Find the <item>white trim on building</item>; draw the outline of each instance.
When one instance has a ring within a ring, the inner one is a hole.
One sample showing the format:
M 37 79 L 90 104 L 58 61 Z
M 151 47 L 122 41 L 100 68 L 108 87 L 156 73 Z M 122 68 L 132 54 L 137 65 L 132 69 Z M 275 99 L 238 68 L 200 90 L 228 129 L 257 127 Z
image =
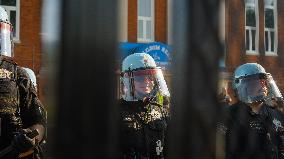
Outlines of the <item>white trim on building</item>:
M 121 42 L 127 42 L 128 40 L 128 0 L 119 0 L 118 3 L 119 3 L 118 6 L 119 6 L 118 13 L 118 41 Z

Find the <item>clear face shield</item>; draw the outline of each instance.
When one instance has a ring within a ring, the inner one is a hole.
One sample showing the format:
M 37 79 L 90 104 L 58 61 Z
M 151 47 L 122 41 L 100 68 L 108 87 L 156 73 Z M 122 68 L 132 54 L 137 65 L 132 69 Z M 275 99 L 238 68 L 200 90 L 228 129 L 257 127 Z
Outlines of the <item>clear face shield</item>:
M 135 101 L 142 100 L 146 98 L 150 98 L 154 97 L 159 93 L 163 96 L 170 96 L 167 86 L 162 73 L 161 69 L 146 69 L 144 70 L 130 71 L 123 74 L 121 78 L 121 85 L 122 83 L 121 90 L 122 96 L 124 100 L 129 101 Z
M 283 97 L 273 78 L 269 73 L 268 75 L 268 79 L 267 77 L 268 85 L 268 97 L 266 103 L 267 104 L 271 106 L 276 106 L 278 101 L 279 100 L 283 99 Z
M 236 79 L 235 84 L 236 82 L 237 87 L 236 87 L 239 100 L 246 103 L 251 103 L 255 102 L 262 101 L 266 100 L 268 95 L 268 85 L 267 76 L 264 74 L 257 74 L 248 76 L 245 77 Z
M 281 93 L 274 80 L 273 81 L 273 77 L 269 74 L 268 75 L 268 85 L 269 89 L 268 96 L 272 98 L 283 98 L 282 94 Z
M 12 33 L 12 28 L 11 24 L 3 22 L 0 22 L 0 54 L 3 55 L 11 57 L 13 57 L 12 52 L 12 36 L 11 31 Z

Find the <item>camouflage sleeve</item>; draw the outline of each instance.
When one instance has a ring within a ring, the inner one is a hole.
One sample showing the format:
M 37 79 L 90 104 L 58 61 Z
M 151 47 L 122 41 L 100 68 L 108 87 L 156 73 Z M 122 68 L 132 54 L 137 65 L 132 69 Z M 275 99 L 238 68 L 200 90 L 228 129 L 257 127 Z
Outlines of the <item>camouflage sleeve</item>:
M 18 66 L 17 73 L 17 82 L 19 87 L 20 101 L 20 115 L 23 122 L 23 124 L 24 128 L 29 127 L 35 124 L 41 124 L 45 126 L 46 124 L 46 112 L 44 108 L 44 107 L 38 98 L 37 95 L 36 91 L 34 87 L 25 70 L 19 67 Z

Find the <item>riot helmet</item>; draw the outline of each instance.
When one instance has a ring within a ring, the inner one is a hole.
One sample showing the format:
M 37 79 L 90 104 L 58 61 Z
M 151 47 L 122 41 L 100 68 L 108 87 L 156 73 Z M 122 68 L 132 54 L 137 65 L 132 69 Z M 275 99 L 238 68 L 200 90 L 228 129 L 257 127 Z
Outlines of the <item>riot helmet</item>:
M 27 73 L 29 77 L 30 78 L 32 83 L 35 88 L 37 88 L 36 76 L 35 75 L 34 71 L 29 68 L 23 67 L 23 68 Z
M 161 68 L 157 67 L 155 62 L 153 58 L 149 55 L 145 53 L 135 53 L 128 56 L 124 59 L 122 64 L 121 81 L 121 88 L 122 98 L 127 101 L 134 101 L 143 100 L 146 98 L 155 98 L 158 94 L 164 96 L 170 96 Z
M 267 99 L 269 91 L 273 91 L 269 89 L 269 83 L 271 83 L 273 79 L 271 77 L 270 79 L 270 74 L 266 73 L 265 69 L 259 64 L 255 63 L 247 63 L 238 67 L 235 71 L 233 76 L 233 80 L 232 84 L 233 88 L 235 91 L 239 100 L 245 103 L 251 103 L 261 101 L 263 101 Z
M 9 57 L 13 57 L 13 52 L 12 29 L 13 28 L 11 23 L 9 21 L 8 15 L 4 8 L 0 6 L 0 55 L 4 55 Z

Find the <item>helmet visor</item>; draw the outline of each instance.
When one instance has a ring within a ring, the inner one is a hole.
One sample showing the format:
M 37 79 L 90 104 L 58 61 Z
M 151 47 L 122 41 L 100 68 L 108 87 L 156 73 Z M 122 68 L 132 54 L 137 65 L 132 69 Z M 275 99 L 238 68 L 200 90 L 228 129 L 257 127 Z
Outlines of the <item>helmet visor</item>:
M 146 70 L 142 70 L 132 71 L 124 74 L 124 75 L 122 79 L 123 83 L 123 98 L 128 101 L 132 101 L 141 100 L 145 98 L 146 97 L 153 97 L 157 95 L 157 93 L 159 93 L 164 96 L 168 96 L 170 95 L 165 81 L 161 70 L 159 69 L 144 69 Z
M 0 22 L 0 54 L 3 55 L 7 56 L 12 57 L 11 44 L 11 38 L 12 26 L 10 24 L 2 22 Z
M 246 103 L 250 103 L 264 100 L 265 99 L 266 99 L 268 92 L 267 84 L 267 80 L 264 78 L 262 78 L 258 75 L 251 75 L 253 76 L 248 76 L 242 79 L 239 79 L 239 85 L 237 89 L 239 98 L 242 101 Z
M 273 78 L 269 73 L 268 75 L 268 81 L 267 79 L 268 83 L 268 94 L 269 98 L 275 98 L 273 99 L 279 98 L 283 98 L 281 93 L 275 82 Z

